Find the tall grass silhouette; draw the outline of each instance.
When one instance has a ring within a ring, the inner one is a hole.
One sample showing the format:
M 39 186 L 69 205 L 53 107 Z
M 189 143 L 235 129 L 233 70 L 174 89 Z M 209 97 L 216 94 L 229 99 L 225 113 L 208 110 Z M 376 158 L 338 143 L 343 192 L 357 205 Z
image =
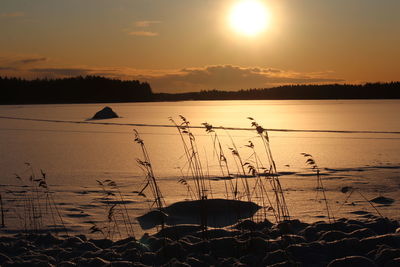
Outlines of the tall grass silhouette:
M 335 221 L 335 219 L 330 209 L 326 193 L 325 187 L 324 187 L 322 179 L 320 175 L 320 170 L 316 162 L 311 154 L 305 153 L 301 153 L 306 159 L 306 164 L 310 166 L 311 170 L 316 173 L 317 183 L 316 187 L 317 193 L 317 197 L 316 197 L 318 200 L 318 193 L 322 191 L 322 200 L 324 201 L 329 223 L 331 223 Z
M 211 124 L 210 124 L 206 122 L 201 124 L 204 125 L 206 132 L 210 135 L 213 147 L 213 153 L 217 160 L 221 173 L 223 181 L 224 179 L 225 192 L 225 196 L 228 200 L 230 197 L 230 193 L 232 194 L 232 198 L 236 197 L 234 193 L 232 192 L 235 192 L 234 187 L 232 180 L 233 176 L 230 171 L 227 158 L 225 155 L 220 139 L 218 135 Z
M 269 169 L 265 171 L 266 178 L 269 182 L 273 191 L 275 198 L 275 202 L 273 206 L 275 216 L 277 221 L 281 221 L 285 220 L 290 219 L 289 211 L 286 202 L 283 190 L 279 179 L 279 175 L 277 171 L 276 164 L 273 158 L 272 153 L 270 146 L 270 142 L 268 132 L 252 118 L 248 117 L 251 122 L 251 126 L 255 129 L 258 135 L 261 139 L 267 156 L 267 161 L 269 165 Z
M 178 131 L 184 151 L 184 154 L 186 158 L 186 162 L 188 170 L 194 185 L 194 190 L 195 198 L 199 200 L 206 199 L 208 198 L 208 195 L 211 189 L 207 184 L 206 180 L 206 176 L 204 174 L 200 156 L 195 137 L 190 128 L 190 123 L 184 116 L 180 115 L 181 123 L 177 124 L 173 118 L 169 118 Z
M 143 159 L 137 159 L 137 164 L 141 169 L 145 175 L 145 184 L 138 193 L 139 196 L 147 197 L 144 192 L 149 187 L 152 196 L 153 202 L 151 206 L 154 207 L 162 214 L 164 213 L 163 210 L 165 206 L 165 201 L 162 193 L 159 187 L 152 165 L 149 154 L 145 145 L 144 140 L 140 136 L 139 132 L 136 130 L 134 130 L 134 137 L 135 135 L 134 141 L 140 146 L 142 154 Z M 164 217 L 165 216 L 161 216 L 162 224 L 161 223 L 163 229 L 165 224 Z
M 26 233 L 39 233 L 47 231 L 51 231 L 57 233 L 64 233 L 68 236 L 68 231 L 64 222 L 63 217 L 57 204 L 47 182 L 47 174 L 42 170 L 40 170 L 40 176 L 37 175 L 33 167 L 30 163 L 26 162 L 28 178 L 16 174 L 15 177 L 24 190 L 7 190 L 6 192 L 13 196 L 16 203 L 10 210 L 14 213 L 21 225 L 21 229 Z M 2 217 L 5 218 L 3 207 L 2 208 Z
M 103 195 L 106 205 L 106 212 L 107 216 L 105 224 L 102 227 L 98 225 L 93 223 L 92 227 L 90 228 L 90 232 L 93 233 L 100 232 L 105 238 L 114 239 L 116 236 L 120 238 L 127 236 L 134 237 L 134 233 L 133 224 L 131 219 L 126 205 L 126 201 L 119 188 L 116 182 L 109 179 L 103 181 L 97 180 L 98 184 L 102 190 Z

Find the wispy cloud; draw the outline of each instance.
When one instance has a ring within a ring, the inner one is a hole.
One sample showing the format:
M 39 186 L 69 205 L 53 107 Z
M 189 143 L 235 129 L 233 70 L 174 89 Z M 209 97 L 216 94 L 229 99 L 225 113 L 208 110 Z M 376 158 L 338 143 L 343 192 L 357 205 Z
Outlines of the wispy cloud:
M 56 76 L 60 76 L 64 77 L 66 76 L 70 77 L 75 76 L 81 76 L 90 75 L 92 71 L 91 69 L 79 68 L 34 68 L 28 70 L 35 73 L 41 73 L 46 75 L 47 76 L 52 76 L 52 77 Z
M 148 31 L 132 31 L 128 33 L 129 35 L 138 36 L 150 37 L 154 37 L 160 35 L 156 32 Z
M 23 12 L 12 12 L 10 13 L 2 13 L 0 14 L 0 18 L 10 18 L 21 17 L 25 16 L 25 13 Z
M 43 57 L 32 57 L 30 58 L 26 58 L 15 61 L 17 62 L 15 63 L 28 64 L 42 62 L 47 61 L 47 58 Z
M 0 66 L 3 67 L 11 67 L 16 68 L 25 65 L 39 64 L 47 61 L 48 59 L 45 57 L 33 55 L 27 55 L 23 56 L 19 55 L 21 56 L 0 56 Z
M 124 31 L 127 31 L 128 35 L 134 36 L 149 37 L 154 37 L 159 35 L 159 33 L 158 32 L 151 29 L 151 26 L 157 24 L 161 23 L 161 21 L 153 20 L 140 20 L 142 21 L 138 21 L 134 22 L 134 28 L 136 29 L 124 29 Z
M 151 20 L 144 20 L 140 21 L 137 21 L 133 24 L 137 27 L 149 27 L 154 24 L 158 24 L 162 22 L 161 21 Z

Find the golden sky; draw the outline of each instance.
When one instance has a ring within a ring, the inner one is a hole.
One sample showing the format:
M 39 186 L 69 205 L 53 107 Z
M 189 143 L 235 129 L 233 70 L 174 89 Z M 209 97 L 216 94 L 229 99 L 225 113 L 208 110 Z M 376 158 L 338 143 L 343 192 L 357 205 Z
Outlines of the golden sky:
M 230 20 L 234 7 L 245 0 L 0 0 L 0 76 L 16 76 L 29 78 L 44 77 L 61 77 L 81 75 L 101 75 L 117 78 L 148 81 L 155 92 L 176 92 L 214 89 L 235 90 L 239 89 L 271 87 L 284 84 L 303 83 L 355 83 L 400 80 L 400 15 L 400 0 L 258 0 L 267 11 L 268 19 L 266 27 L 252 35 L 246 35 L 234 28 Z M 246 22 L 238 21 L 239 26 Z

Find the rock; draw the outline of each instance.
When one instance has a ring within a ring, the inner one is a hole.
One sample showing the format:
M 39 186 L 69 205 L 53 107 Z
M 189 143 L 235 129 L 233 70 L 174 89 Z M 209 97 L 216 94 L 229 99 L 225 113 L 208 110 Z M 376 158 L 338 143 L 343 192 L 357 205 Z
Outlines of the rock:
M 374 203 L 388 205 L 393 203 L 395 200 L 390 198 L 382 197 L 384 196 L 381 196 L 377 197 L 369 201 Z
M 90 239 L 89 242 L 90 242 L 97 246 L 98 247 L 103 249 L 111 247 L 113 244 L 113 242 L 111 240 L 107 239 Z
M 140 260 L 140 262 L 144 264 L 144 265 L 153 266 L 159 266 L 161 261 L 160 257 L 158 257 L 155 253 L 151 252 L 144 252 Z
M 138 264 L 137 263 L 135 264 L 130 261 L 115 261 L 111 262 L 108 266 L 113 267 L 138 267 Z M 143 264 L 142 266 L 144 266 Z
M 237 257 L 241 254 L 240 252 L 241 248 L 240 244 L 235 238 L 231 237 L 225 237 L 221 238 L 218 238 L 210 240 L 210 248 L 211 250 L 213 255 L 217 257 L 232 257 L 239 258 Z
M 7 255 L 0 253 L 0 265 L 4 263 L 4 262 L 11 261 L 10 257 L 7 256 Z
M 300 220 L 286 220 L 277 224 L 274 228 L 276 227 L 280 232 L 282 234 L 296 234 L 300 231 L 306 228 L 308 225 L 299 221 Z
M 328 267 L 376 267 L 377 265 L 371 260 L 365 257 L 359 256 L 349 256 L 347 257 L 336 259 L 332 261 L 328 264 Z
M 92 120 L 109 119 L 113 118 L 117 118 L 119 117 L 110 107 L 106 106 L 101 110 L 96 113 L 91 119 Z
M 386 218 L 378 218 L 374 220 L 369 222 L 367 222 L 365 223 L 365 227 L 372 229 L 375 232 L 380 235 L 384 234 L 393 233 L 395 232 L 398 226 L 398 224 L 396 221 L 392 221 Z
M 391 247 L 396 248 L 400 247 L 400 235 L 396 234 L 387 234 L 385 235 L 373 236 L 360 240 L 360 243 L 359 248 L 365 253 L 370 251 L 376 249 L 378 245 L 386 245 Z
M 154 235 L 156 237 L 165 237 L 176 240 L 184 237 L 185 236 L 192 234 L 199 231 L 201 227 L 197 225 L 178 225 L 174 226 L 166 227 Z M 157 217 L 156 220 L 158 220 Z M 154 211 L 157 212 L 159 211 Z
M 300 230 L 300 235 L 304 236 L 308 241 L 314 241 L 318 239 L 318 232 L 315 228 L 315 227 L 310 225 L 301 231 Z
M 354 255 L 358 255 L 359 251 L 359 246 L 360 242 L 358 239 L 354 238 L 345 238 L 343 239 L 334 241 L 326 243 L 331 255 L 334 257 L 332 258 L 337 258 Z
M 91 251 L 89 252 L 94 252 L 99 250 L 101 249 L 92 243 L 90 242 L 85 242 L 81 244 L 80 244 L 75 248 L 78 250 L 84 252 Z
M 348 237 L 352 237 L 356 238 L 361 239 L 369 237 L 376 235 L 376 233 L 372 230 L 368 228 L 363 228 L 354 231 L 348 234 Z
M 389 261 L 385 264 L 385 267 L 396 267 L 400 266 L 400 257 L 398 258 L 396 258 Z
M 238 263 L 241 263 L 236 259 L 231 257 L 229 258 L 224 258 L 221 260 L 219 262 L 218 266 L 225 267 L 237 266 Z
M 204 262 L 203 264 L 200 260 L 193 257 L 187 257 L 185 261 L 187 263 L 192 267 L 202 267 L 204 266 Z
M 167 264 L 163 265 L 163 267 L 189 267 L 191 266 L 186 263 L 182 262 L 181 262 L 178 260 L 174 258 L 170 260 Z
M 138 217 L 138 221 L 143 230 L 150 229 L 165 222 L 167 225 L 186 224 L 195 224 L 199 225 L 201 222 L 201 214 L 206 213 L 207 215 L 207 225 L 211 227 L 223 227 L 232 225 L 236 223 L 241 219 L 249 218 L 255 214 L 261 207 L 252 202 L 224 199 L 208 199 L 204 200 L 183 201 L 174 203 L 161 211 L 155 210 Z
M 105 266 L 109 265 L 110 262 L 107 261 L 98 257 L 94 258 L 87 259 L 83 258 L 80 258 L 80 259 L 77 263 L 78 266 L 86 266 L 91 267 L 91 266 L 95 267 L 99 266 Z
M 268 251 L 269 246 L 269 242 L 266 240 L 260 237 L 253 237 L 246 242 L 246 248 L 248 252 L 256 253 L 261 256 L 264 257 L 266 252 Z
M 327 231 L 320 236 L 319 240 L 323 240 L 327 242 L 333 241 L 340 240 L 347 237 L 347 234 L 343 232 L 339 231 Z
M 283 262 L 271 265 L 268 267 L 286 267 L 301 266 L 297 263 L 288 261 L 285 261 Z
M 50 247 L 62 243 L 62 240 L 49 233 L 45 235 L 38 235 L 34 241 L 35 244 L 39 246 Z
M 296 244 L 288 246 L 286 250 L 292 256 L 294 260 L 309 264 L 310 265 L 323 265 L 322 263 L 328 262 L 329 249 L 324 241 L 314 241 L 316 242 Z
M 375 262 L 380 266 L 386 266 L 386 262 L 387 263 L 392 260 L 400 257 L 400 249 L 389 249 L 387 248 L 380 251 L 379 252 L 376 256 L 375 258 Z
M 161 258 L 165 260 L 173 259 L 174 258 L 178 259 L 182 259 L 186 254 L 185 250 L 183 249 L 181 244 L 178 242 L 170 242 L 172 243 L 167 243 L 166 245 L 162 247 L 157 251 L 157 255 Z
M 77 264 L 71 261 L 63 261 L 57 264 L 59 265 L 56 266 L 63 267 L 73 267 L 77 266 Z
M 79 245 L 83 243 L 84 242 L 81 238 L 74 236 L 75 237 L 70 237 L 64 240 L 60 246 L 64 248 L 70 247 L 74 247 Z
M 133 262 L 138 261 L 140 257 L 140 252 L 135 248 L 131 248 L 122 252 L 121 255 L 122 259 Z
M 279 250 L 274 251 L 267 254 L 268 255 L 264 257 L 263 261 L 263 265 L 265 266 L 269 266 L 274 264 L 281 263 L 287 261 L 288 257 L 288 256 L 285 252 L 285 251 L 279 249 Z
M 345 186 L 343 187 L 342 187 L 340 191 L 343 193 L 346 193 L 354 189 L 350 186 Z

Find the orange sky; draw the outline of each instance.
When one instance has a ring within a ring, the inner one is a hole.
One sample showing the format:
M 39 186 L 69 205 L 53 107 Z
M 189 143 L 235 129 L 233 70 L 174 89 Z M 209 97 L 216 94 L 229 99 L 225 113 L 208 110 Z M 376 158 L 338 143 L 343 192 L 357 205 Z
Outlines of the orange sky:
M 284 84 L 299 83 L 352 83 L 400 80 L 400 15 L 400 1 L 396 0 L 300 0 L 259 0 L 266 6 L 271 17 L 269 27 L 261 33 L 250 37 L 234 31 L 228 22 L 229 12 L 236 3 L 247 0 L 86 0 L 2 0 L 0 10 L 0 75 L 16 76 L 29 78 L 40 77 L 60 77 L 92 74 L 125 79 L 137 79 L 150 82 L 155 92 L 174 92 L 191 91 L 215 88 L 229 90 L 268 87 Z

